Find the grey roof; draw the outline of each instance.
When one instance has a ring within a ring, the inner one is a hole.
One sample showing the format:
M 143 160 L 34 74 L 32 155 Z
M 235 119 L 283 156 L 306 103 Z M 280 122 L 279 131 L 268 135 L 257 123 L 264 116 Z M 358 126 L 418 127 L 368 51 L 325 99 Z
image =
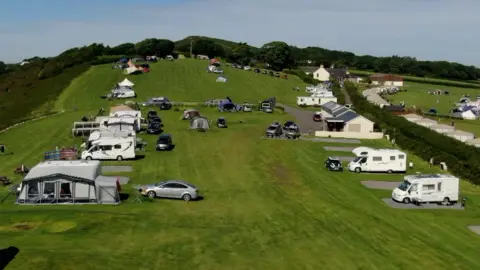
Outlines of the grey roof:
M 347 108 L 343 106 L 333 111 L 332 114 L 333 117 L 337 117 L 349 111 L 352 111 Z
M 312 73 L 316 71 L 317 69 L 318 71 L 318 67 L 310 67 L 306 66 L 308 67 L 300 67 L 300 71 L 301 70 L 306 73 Z
M 326 68 L 326 69 L 330 75 L 332 75 L 334 77 L 346 77 L 347 73 L 347 69 L 340 69 L 330 68 Z
M 358 117 L 359 115 L 356 113 L 352 111 L 347 111 L 349 112 L 344 113 L 337 117 L 337 119 L 342 120 L 346 123 Z

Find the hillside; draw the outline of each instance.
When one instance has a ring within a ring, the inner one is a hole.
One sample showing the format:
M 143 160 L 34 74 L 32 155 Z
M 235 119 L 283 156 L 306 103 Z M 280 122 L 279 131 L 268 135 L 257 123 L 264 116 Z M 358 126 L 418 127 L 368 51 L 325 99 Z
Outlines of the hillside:
M 137 134 L 149 143 L 139 160 L 103 162 L 110 165 L 132 165 L 133 172 L 117 174 L 130 177 L 130 182 L 122 187 L 123 200 L 120 205 L 45 205 L 34 207 L 14 204 L 14 196 L 7 197 L 0 205 L 0 242 L 17 247 L 21 251 L 6 269 L 74 269 L 78 270 L 113 269 L 317 269 L 320 264 L 325 269 L 412 269 L 421 268 L 444 269 L 479 269 L 480 238 L 465 227 L 477 221 L 480 208 L 480 188 L 461 181 L 461 194 L 469 198 L 467 210 L 414 210 L 389 208 L 381 199 L 391 196 L 391 190 L 370 190 L 359 183 L 365 180 L 401 181 L 403 175 L 365 174 L 330 172 L 323 168 L 323 161 L 330 155 L 353 156 L 348 152 L 326 151 L 325 146 L 353 146 L 339 143 L 261 139 L 266 127 L 273 121 L 286 121 L 292 117 L 278 110 L 273 115 L 259 112 L 220 113 L 214 108 L 200 108 L 201 114 L 212 120 L 225 116 L 229 125 L 227 129 L 212 128 L 207 133 L 188 130 L 188 121 L 180 120 L 182 112 L 173 110 L 158 112 L 165 125 L 165 132 L 172 135 L 175 147 L 170 153 L 154 151 L 157 135 Z M 71 130 L 73 122 L 122 101 L 108 101 L 98 98 L 125 77 L 120 70 L 103 65 L 93 67 L 74 80 L 53 103 L 55 110 L 65 109 L 64 113 L 15 127 L 0 135 L 0 141 L 14 154 L 0 157 L 0 171 L 17 182 L 21 179 L 12 171 L 22 163 L 30 167 L 42 160 L 44 152 L 59 146 L 80 145 L 82 139 L 72 137 Z M 206 60 L 162 61 L 152 65 L 152 73 L 129 77 L 141 101 L 152 96 L 165 96 L 178 101 L 198 101 L 229 96 L 236 102 L 255 101 L 274 95 L 283 103 L 295 102 L 294 86 L 305 86 L 297 79 L 282 80 L 241 70 L 225 68 L 229 83 L 215 83 L 215 75 L 205 72 Z M 136 185 L 152 184 L 166 179 L 183 179 L 199 187 L 204 200 L 187 202 L 163 199 L 134 201 L 137 191 Z M 410 153 L 407 158 L 415 163 L 415 170 L 427 173 L 440 172 Z M 387 141 L 362 141 L 361 146 L 392 147 Z M 0 186 L 0 200 L 7 196 L 8 188 Z

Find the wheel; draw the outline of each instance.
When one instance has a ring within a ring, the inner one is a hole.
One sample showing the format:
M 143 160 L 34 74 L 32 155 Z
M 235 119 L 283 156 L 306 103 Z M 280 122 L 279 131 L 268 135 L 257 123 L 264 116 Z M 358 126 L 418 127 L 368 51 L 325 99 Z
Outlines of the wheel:
M 390 174 L 394 172 L 392 170 L 388 170 L 387 173 Z
M 405 204 L 409 204 L 410 202 L 410 198 L 406 197 L 401 201 Z
M 360 173 L 361 171 L 361 170 L 358 166 L 357 169 L 356 167 L 354 171 L 357 173 Z
M 450 201 L 448 197 L 447 197 L 443 199 L 443 204 L 449 205 L 450 203 Z
M 122 156 L 118 156 L 117 159 L 117 161 L 122 161 L 123 159 L 123 157 Z
M 191 196 L 188 194 L 184 194 L 182 197 L 183 200 L 186 201 L 190 201 L 191 200 Z
M 86 160 L 92 160 L 92 157 L 90 156 L 88 156 L 87 155 Z
M 156 198 L 156 193 L 153 191 L 149 191 L 147 194 L 148 197 L 153 199 Z

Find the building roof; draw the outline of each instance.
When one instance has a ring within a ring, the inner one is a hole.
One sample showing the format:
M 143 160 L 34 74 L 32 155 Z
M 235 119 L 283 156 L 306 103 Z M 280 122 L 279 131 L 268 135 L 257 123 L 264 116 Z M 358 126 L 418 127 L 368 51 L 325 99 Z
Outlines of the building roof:
M 319 69 L 316 67 L 310 67 L 306 66 L 304 67 L 300 67 L 300 70 L 306 73 L 312 73 L 316 71 L 317 70 Z
M 347 69 L 341 69 L 329 68 L 324 69 L 332 76 L 335 77 L 340 77 L 340 78 L 348 76 L 347 75 Z
M 333 111 L 332 111 L 331 115 L 334 117 L 337 117 L 349 111 L 352 111 L 347 108 L 343 106 L 339 108 Z
M 337 119 L 342 120 L 346 123 L 360 116 L 360 115 L 352 111 L 347 111 L 349 112 L 344 113 L 337 117 Z
M 380 81 L 384 82 L 385 81 L 393 81 L 397 82 L 399 81 L 403 81 L 403 77 L 401 76 L 390 74 L 386 74 L 378 73 L 370 76 L 370 79 L 373 81 Z
M 387 105 L 383 107 L 383 109 L 389 112 L 402 112 L 404 111 L 404 107 L 400 105 Z

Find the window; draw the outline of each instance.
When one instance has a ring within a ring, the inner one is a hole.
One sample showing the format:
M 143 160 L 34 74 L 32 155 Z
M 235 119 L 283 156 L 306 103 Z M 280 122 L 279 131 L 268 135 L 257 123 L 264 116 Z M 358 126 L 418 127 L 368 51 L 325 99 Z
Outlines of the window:
M 434 184 L 431 184 L 427 185 L 422 185 L 422 190 L 424 191 L 428 191 L 435 190 L 435 186 Z
M 390 156 L 390 161 L 395 161 L 396 159 L 396 157 L 394 156 Z
M 173 183 L 169 183 L 162 186 L 165 188 L 175 188 L 175 184 Z
M 439 191 L 443 190 L 441 189 L 442 183 L 440 182 L 439 184 L 438 182 L 437 191 L 441 192 Z
M 112 150 L 112 146 L 110 145 L 103 145 L 105 146 L 100 146 L 101 150 L 104 151 L 111 151 Z
M 121 145 L 117 144 L 119 145 L 115 145 L 114 148 L 117 149 L 121 149 Z
M 63 198 L 67 198 L 71 197 L 72 191 L 71 193 L 70 183 L 61 183 L 60 188 L 60 197 Z
M 398 158 L 401 159 L 405 159 L 405 155 L 401 154 L 403 155 L 398 155 Z
M 417 184 L 413 184 L 415 185 L 412 185 L 410 191 L 415 192 L 419 189 L 418 188 Z
M 46 182 L 45 181 L 44 186 L 43 194 L 49 195 L 50 194 L 54 194 L 55 187 L 55 183 L 51 182 Z
M 372 157 L 372 160 L 375 161 L 382 161 L 382 157 Z
M 361 152 L 360 155 L 363 156 L 368 155 L 368 152 Z

